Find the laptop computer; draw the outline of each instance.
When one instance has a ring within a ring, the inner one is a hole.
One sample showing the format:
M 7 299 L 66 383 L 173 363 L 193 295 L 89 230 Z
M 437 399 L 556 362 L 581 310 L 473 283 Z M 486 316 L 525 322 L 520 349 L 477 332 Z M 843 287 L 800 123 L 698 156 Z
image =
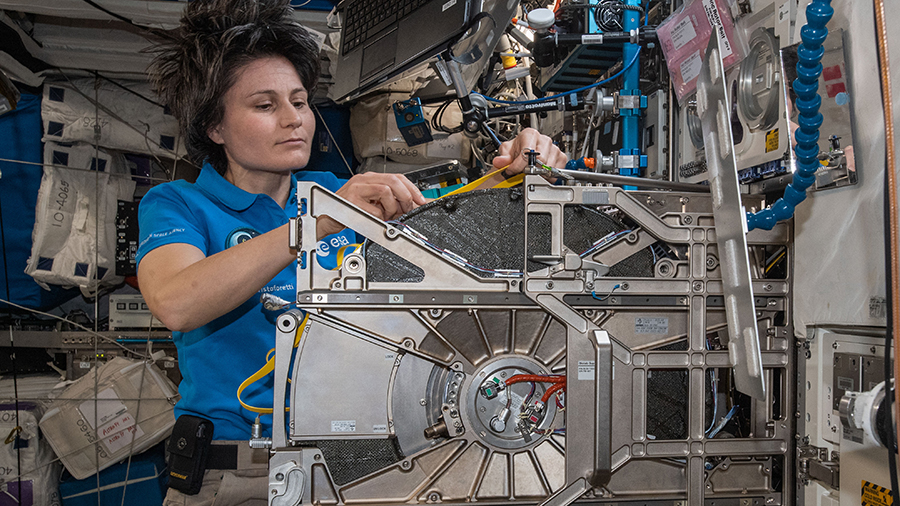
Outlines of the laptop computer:
M 479 14 L 484 10 L 497 27 L 492 30 L 486 53 L 490 52 L 511 17 L 518 0 L 412 0 L 343 0 L 338 6 L 342 21 L 341 38 L 333 94 L 339 101 L 354 99 L 388 81 L 402 72 L 442 52 L 462 37 L 467 30 L 485 22 Z

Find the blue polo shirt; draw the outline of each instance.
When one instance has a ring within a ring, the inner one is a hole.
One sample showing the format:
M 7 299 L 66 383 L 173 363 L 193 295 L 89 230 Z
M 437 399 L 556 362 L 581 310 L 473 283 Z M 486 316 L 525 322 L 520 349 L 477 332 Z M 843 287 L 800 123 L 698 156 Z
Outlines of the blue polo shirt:
M 175 415 L 192 414 L 213 421 L 215 440 L 249 440 L 251 426 L 257 414 L 242 408 L 235 396 L 239 385 L 266 363 L 266 354 L 275 344 L 275 319 L 280 313 L 265 310 L 259 300 L 262 293 L 270 293 L 288 301 L 295 301 L 296 260 L 262 288 L 259 293 L 234 310 L 199 328 L 188 332 L 172 332 L 183 379 L 179 386 L 180 399 L 175 408 Z M 206 163 L 194 185 L 182 180 L 165 183 L 152 188 L 141 200 L 139 208 L 140 241 L 136 259 L 138 266 L 146 253 L 166 244 L 181 243 L 194 245 L 208 257 L 235 245 L 288 223 L 288 219 L 297 215 L 297 200 L 293 190 L 284 209 L 267 195 L 249 193 L 233 185 Z M 271 408 L 273 400 L 273 377 L 266 378 L 250 386 L 243 392 L 243 401 L 251 406 Z M 299 181 L 312 181 L 334 192 L 345 183 L 332 173 L 301 171 L 292 176 L 292 188 Z M 337 244 L 356 240 L 351 230 L 330 237 L 325 240 Z M 264 416 L 265 435 L 271 435 L 271 416 Z

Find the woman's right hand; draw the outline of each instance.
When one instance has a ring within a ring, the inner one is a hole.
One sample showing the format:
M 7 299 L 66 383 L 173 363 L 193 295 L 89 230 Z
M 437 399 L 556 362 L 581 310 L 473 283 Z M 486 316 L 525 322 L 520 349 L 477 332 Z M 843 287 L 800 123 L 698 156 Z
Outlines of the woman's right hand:
M 372 172 L 368 172 L 354 176 L 339 189 L 336 194 L 373 215 L 383 220 L 390 220 L 395 219 L 404 214 L 427 202 L 417 187 L 403 175 Z M 317 221 L 317 239 L 342 231 L 346 227 L 328 216 L 320 216 Z

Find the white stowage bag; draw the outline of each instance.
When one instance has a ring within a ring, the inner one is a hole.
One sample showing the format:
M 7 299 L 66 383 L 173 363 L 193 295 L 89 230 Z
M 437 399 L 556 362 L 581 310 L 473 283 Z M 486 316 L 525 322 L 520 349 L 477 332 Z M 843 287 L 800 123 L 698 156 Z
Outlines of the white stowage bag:
M 160 106 L 138 96 L 156 100 L 149 83 L 133 81 L 117 81 L 134 94 L 108 81 L 91 78 L 81 78 L 68 81 L 46 83 L 41 103 L 41 113 L 44 130 L 43 142 L 82 142 L 92 144 L 96 142 L 102 147 L 134 153 L 140 153 L 171 158 L 186 153 L 178 133 L 177 120 Z
M 32 236 L 32 250 L 25 271 L 46 289 L 48 285 L 79 286 L 88 297 L 98 290 L 97 278 L 100 285 L 111 286 L 121 283 L 123 278 L 115 275 L 115 253 L 116 237 L 115 218 L 118 200 L 133 201 L 135 182 L 123 173 L 124 161 L 121 155 L 112 155 L 83 144 L 67 146 L 54 143 L 46 143 L 44 153 L 45 164 L 43 177 L 37 200 L 35 225 Z M 86 171 L 94 166 L 99 167 L 102 171 Z
M 3 379 L 0 383 L 0 436 L 10 442 L 0 447 L 0 495 L 18 500 L 21 493 L 21 504 L 57 506 L 61 505 L 58 489 L 59 478 L 61 467 L 52 449 L 45 439 L 39 435 L 38 423 L 48 404 L 52 386 L 59 382 L 59 376 L 19 377 L 16 381 L 16 389 L 12 379 Z M 20 397 L 30 399 L 14 402 L 16 390 Z M 17 441 L 14 432 L 16 427 L 20 428 Z
M 40 428 L 65 467 L 77 479 L 84 479 L 120 461 L 130 455 L 137 454 L 158 443 L 170 435 L 175 422 L 174 405 L 178 398 L 177 387 L 152 363 L 117 357 L 98 368 L 94 368 L 87 374 L 68 387 L 50 406 L 40 422 Z
M 418 166 L 450 160 L 458 160 L 465 165 L 471 156 L 470 140 L 462 133 L 450 134 L 432 131 L 433 141 L 415 146 L 408 146 L 399 130 L 392 106 L 395 101 L 409 99 L 409 94 L 392 93 L 379 95 L 362 100 L 351 108 L 350 126 L 355 154 L 361 160 L 374 157 L 385 157 L 390 161 Z M 443 116 L 444 124 L 449 127 L 461 125 L 462 115 L 457 106 L 450 106 Z M 424 119 L 429 122 L 437 108 L 427 107 L 423 109 Z

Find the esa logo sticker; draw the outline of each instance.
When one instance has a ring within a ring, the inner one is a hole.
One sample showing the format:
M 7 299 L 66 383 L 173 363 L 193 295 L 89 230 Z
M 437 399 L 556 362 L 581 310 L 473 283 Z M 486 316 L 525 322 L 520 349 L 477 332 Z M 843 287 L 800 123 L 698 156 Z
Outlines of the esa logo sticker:
M 349 240 L 343 236 L 334 236 L 328 241 L 322 240 L 317 243 L 317 254 L 324 257 L 329 255 L 333 249 L 338 249 L 349 244 Z
M 260 232 L 250 228 L 245 227 L 241 227 L 230 232 L 227 237 L 225 247 L 226 249 L 235 246 L 260 235 Z

